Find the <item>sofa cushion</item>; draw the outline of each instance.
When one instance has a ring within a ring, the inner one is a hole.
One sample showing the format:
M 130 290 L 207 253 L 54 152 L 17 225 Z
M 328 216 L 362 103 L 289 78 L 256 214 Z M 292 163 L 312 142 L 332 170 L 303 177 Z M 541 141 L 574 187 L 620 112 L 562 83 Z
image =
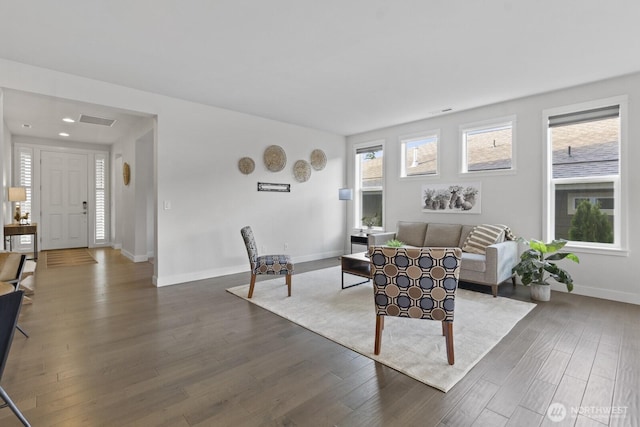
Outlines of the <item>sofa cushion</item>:
M 424 241 L 423 246 L 428 247 L 459 247 L 460 235 L 462 226 L 458 224 L 445 224 L 431 223 L 428 224 Z
M 396 239 L 403 242 L 408 245 L 413 246 L 422 246 L 425 238 L 425 234 L 427 227 L 427 223 L 423 222 L 398 222 L 398 229 L 396 235 Z
M 486 257 L 487 256 L 473 253 L 467 253 L 463 252 L 461 260 L 461 269 L 466 270 L 474 271 L 482 273 L 486 272 Z
M 464 252 L 480 254 L 484 255 L 486 251 L 486 247 L 496 243 L 502 242 L 504 239 L 505 228 L 502 226 L 487 224 L 482 224 L 476 226 L 469 234 L 462 248 Z

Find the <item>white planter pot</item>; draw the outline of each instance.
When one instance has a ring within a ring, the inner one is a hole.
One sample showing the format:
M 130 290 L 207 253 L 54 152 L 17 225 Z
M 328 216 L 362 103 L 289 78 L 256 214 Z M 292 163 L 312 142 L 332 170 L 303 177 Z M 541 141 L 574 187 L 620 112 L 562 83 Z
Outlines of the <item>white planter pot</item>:
M 550 301 L 550 293 L 551 287 L 548 285 L 534 284 L 530 284 L 530 294 L 532 299 L 538 301 Z

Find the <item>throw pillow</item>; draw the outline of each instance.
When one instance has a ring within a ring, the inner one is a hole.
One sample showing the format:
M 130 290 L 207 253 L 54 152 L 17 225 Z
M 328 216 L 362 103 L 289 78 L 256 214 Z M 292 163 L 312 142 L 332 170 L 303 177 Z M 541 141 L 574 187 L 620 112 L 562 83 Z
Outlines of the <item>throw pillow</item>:
M 477 225 L 469 234 L 462 248 L 464 252 L 480 254 L 484 255 L 486 252 L 486 247 L 504 240 L 504 234 L 505 230 L 504 226 L 493 225 L 489 224 L 483 224 L 481 225 Z

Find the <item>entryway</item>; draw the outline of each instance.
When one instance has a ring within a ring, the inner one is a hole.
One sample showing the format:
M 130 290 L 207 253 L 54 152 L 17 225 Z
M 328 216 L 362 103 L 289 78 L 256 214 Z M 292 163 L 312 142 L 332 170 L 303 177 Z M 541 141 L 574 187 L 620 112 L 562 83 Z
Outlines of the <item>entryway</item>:
M 88 247 L 88 233 L 87 214 L 88 206 L 87 175 L 87 166 L 88 158 L 87 154 L 81 154 L 61 152 L 41 151 L 41 208 L 42 212 L 40 229 L 42 238 L 41 250 Z

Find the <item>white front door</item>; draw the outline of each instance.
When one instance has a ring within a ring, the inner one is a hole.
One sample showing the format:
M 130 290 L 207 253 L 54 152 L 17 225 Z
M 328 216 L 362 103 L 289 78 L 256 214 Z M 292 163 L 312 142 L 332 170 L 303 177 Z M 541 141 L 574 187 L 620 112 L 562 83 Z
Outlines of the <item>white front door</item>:
M 42 238 L 42 250 L 83 247 L 88 247 L 87 204 L 88 200 L 87 169 L 88 159 L 86 154 L 81 154 L 41 151 L 41 203 L 42 215 L 39 227 Z

